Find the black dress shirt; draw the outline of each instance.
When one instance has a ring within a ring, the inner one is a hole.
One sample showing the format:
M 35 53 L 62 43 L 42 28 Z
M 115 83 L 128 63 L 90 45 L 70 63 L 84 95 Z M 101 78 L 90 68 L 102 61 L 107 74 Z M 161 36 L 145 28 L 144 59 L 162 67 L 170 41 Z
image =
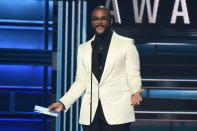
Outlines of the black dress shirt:
M 93 48 L 92 53 L 92 71 L 96 78 L 97 78 L 98 82 L 100 82 L 101 78 L 104 68 L 107 55 L 111 40 L 113 32 L 111 30 L 107 32 L 104 36 L 100 36 L 96 35 L 94 41 L 92 41 L 92 50 Z

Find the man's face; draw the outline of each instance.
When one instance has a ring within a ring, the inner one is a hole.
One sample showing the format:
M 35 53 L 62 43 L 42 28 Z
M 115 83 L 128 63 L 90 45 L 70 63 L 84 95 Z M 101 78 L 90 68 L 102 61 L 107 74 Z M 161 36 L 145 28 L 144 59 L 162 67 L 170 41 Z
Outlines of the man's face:
M 106 30 L 112 23 L 112 21 L 110 19 L 109 15 L 107 11 L 103 9 L 98 9 L 94 11 L 93 10 L 92 15 L 91 22 L 92 26 L 95 30 L 97 34 L 103 34 Z

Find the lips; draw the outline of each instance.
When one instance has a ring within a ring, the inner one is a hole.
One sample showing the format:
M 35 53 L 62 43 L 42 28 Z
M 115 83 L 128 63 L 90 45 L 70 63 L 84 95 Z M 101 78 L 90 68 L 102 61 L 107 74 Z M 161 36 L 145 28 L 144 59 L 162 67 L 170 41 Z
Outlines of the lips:
M 100 30 L 106 29 L 100 26 L 95 29 Z
M 103 25 L 97 25 L 96 28 L 107 28 Z
M 106 29 L 107 28 L 103 25 L 97 25 L 96 27 L 95 25 L 95 30 L 97 34 L 102 34 Z

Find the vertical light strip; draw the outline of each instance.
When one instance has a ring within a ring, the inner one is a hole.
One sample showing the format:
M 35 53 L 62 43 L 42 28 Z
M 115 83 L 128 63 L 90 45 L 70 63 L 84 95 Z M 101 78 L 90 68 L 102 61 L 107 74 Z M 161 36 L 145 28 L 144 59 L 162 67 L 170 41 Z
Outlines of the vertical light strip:
M 86 29 L 87 21 L 87 1 L 83 1 L 83 10 L 82 23 L 82 43 L 86 42 L 86 38 L 87 28 Z M 80 127 L 80 131 L 83 131 L 82 124 Z M 82 102 L 82 99 L 81 100 Z
M 65 39 L 65 44 L 64 42 L 65 46 L 65 50 L 64 48 L 65 52 L 65 62 L 64 67 L 65 71 L 64 76 L 64 95 L 66 93 L 67 89 L 67 71 L 68 65 L 67 67 L 68 59 L 67 60 L 68 56 L 67 54 L 69 53 L 67 53 L 68 49 L 68 1 L 66 1 L 65 10 L 65 19 L 64 17 L 65 21 L 65 37 L 64 35 Z M 66 131 L 66 112 L 64 112 L 63 115 L 64 119 L 63 117 L 63 131 Z
M 78 10 L 77 17 L 78 15 L 77 22 L 77 42 L 76 40 L 77 47 L 78 49 L 78 45 L 79 46 L 81 41 L 80 37 L 81 31 L 81 0 L 78 0 Z M 76 105 L 76 128 L 75 126 L 76 131 L 79 131 L 79 125 L 78 127 L 79 123 L 78 124 L 79 120 L 79 100 L 77 100 Z
M 82 29 L 82 43 L 86 42 L 86 41 L 87 37 L 86 39 L 87 35 L 86 36 L 87 32 L 87 1 L 83 1 L 83 17 L 82 26 L 83 24 Z
M 58 1 L 58 31 L 57 35 L 58 33 L 57 46 L 57 76 L 56 91 L 56 101 L 58 101 L 60 99 L 61 95 L 61 80 L 62 76 L 61 78 L 62 72 L 61 68 L 62 62 L 62 24 L 63 8 L 63 3 L 62 1 Z M 58 117 L 56 119 L 56 131 L 60 131 L 60 122 L 61 118 L 59 114 Z
M 70 83 L 72 86 L 73 80 L 74 76 L 73 78 L 74 73 L 73 69 L 74 71 L 74 48 L 75 38 L 74 40 L 75 36 L 74 38 L 75 34 L 75 2 L 76 1 L 72 0 L 72 27 L 71 34 L 72 32 L 71 37 L 71 66 L 70 79 Z M 70 125 L 69 123 L 70 127 L 70 131 L 72 131 L 72 124 L 73 118 L 72 120 L 73 114 L 73 109 L 71 105 L 70 112 Z

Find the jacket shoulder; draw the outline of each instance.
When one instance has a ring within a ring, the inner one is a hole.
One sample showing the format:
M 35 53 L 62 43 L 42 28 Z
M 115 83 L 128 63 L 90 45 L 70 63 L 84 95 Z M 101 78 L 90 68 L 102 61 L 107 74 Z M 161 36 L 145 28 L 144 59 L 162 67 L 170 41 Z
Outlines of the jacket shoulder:
M 84 49 L 85 49 L 91 44 L 91 40 L 88 40 L 88 41 L 79 45 L 78 49 L 81 49 L 79 50 Z
M 125 48 L 132 47 L 133 48 L 134 47 L 135 49 L 135 43 L 134 39 L 130 38 L 120 35 L 116 34 L 117 37 L 120 42 L 121 40 L 121 42 L 120 46 L 124 46 Z
M 134 39 L 120 35 L 117 35 L 119 39 L 125 41 L 126 42 L 130 42 L 134 43 Z

